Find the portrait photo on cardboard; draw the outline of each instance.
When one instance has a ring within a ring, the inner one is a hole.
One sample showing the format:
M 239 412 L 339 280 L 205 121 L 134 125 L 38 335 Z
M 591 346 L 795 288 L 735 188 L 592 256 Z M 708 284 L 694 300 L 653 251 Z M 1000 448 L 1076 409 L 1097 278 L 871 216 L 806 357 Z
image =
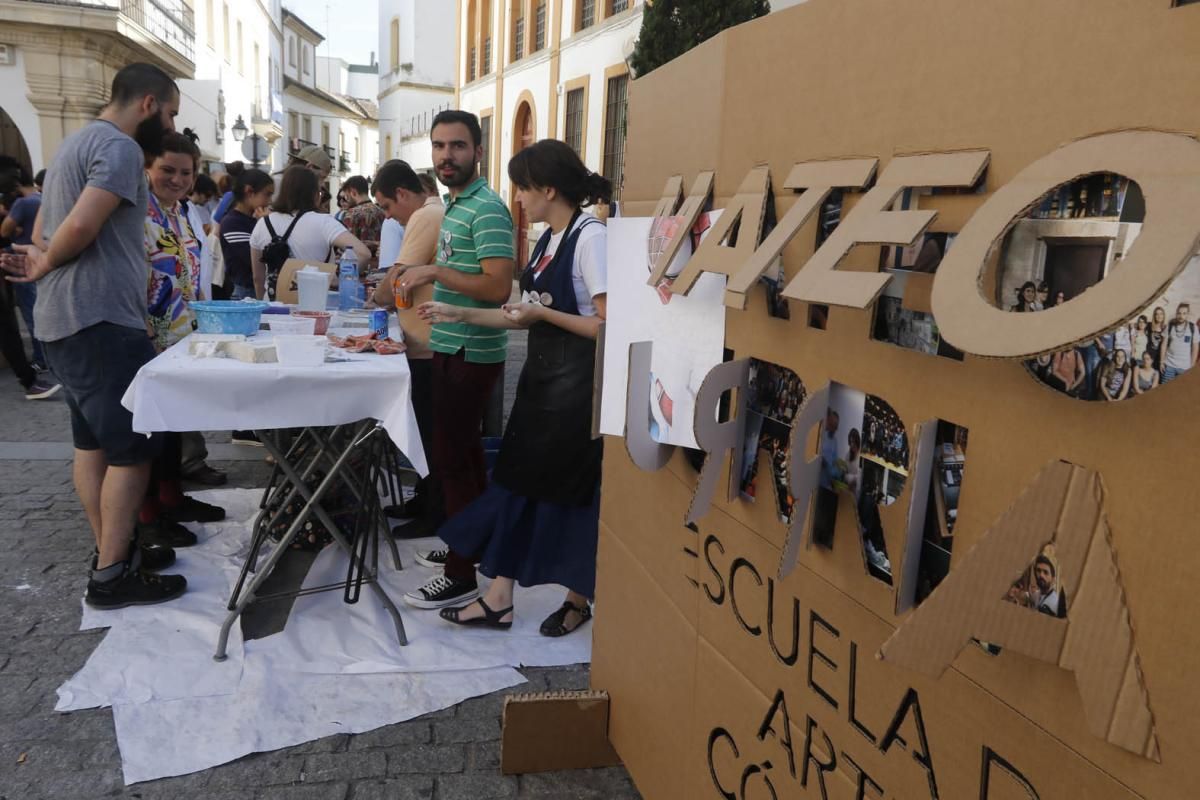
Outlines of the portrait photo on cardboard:
M 910 457 L 908 436 L 904 424 L 886 400 L 834 382 L 829 393 L 829 400 L 819 439 L 820 479 L 814 502 L 812 542 L 827 548 L 832 546 L 838 515 L 840 494 L 848 495 L 852 502 L 855 522 L 867 570 L 871 576 L 889 585 L 893 583 L 892 562 L 887 547 L 878 506 L 892 504 L 899 498 L 909 477 L 908 466 Z
M 921 537 L 914 603 L 919 604 L 930 595 L 949 573 L 960 498 L 966 467 L 966 457 L 969 437 L 967 429 L 951 422 L 936 420 L 934 437 L 933 461 Z
M 906 307 L 905 299 L 910 277 L 908 270 L 887 269 L 894 276 L 876 302 L 872 335 L 873 339 L 925 354 L 944 357 L 959 361 L 963 360 L 963 353 L 955 348 L 942 338 L 935 319 L 931 313 Z
M 1138 183 L 1113 173 L 1094 173 L 1050 190 L 1008 233 L 1002 246 L 996 301 L 1010 311 L 1019 313 L 1040 312 L 1072 301 L 1120 269 L 1127 253 L 1134 247 L 1144 221 L 1145 205 Z M 1192 308 L 1200 310 L 1200 257 L 1195 257 L 1159 298 L 1134 316 L 1094 338 L 1065 349 L 1028 360 L 1025 365 L 1036 380 L 1075 399 L 1106 402 L 1127 400 L 1150 392 L 1178 378 L 1194 366 L 1200 353 L 1200 340 Z
M 807 390 L 797 374 L 791 370 L 757 359 L 751 359 L 748 400 L 743 448 L 742 473 L 739 479 L 739 495 L 744 500 L 755 503 L 761 493 L 773 490 L 779 518 L 785 525 L 791 521 L 794 503 L 790 488 L 788 468 L 790 463 L 793 422 L 807 395 Z M 759 453 L 765 453 L 771 467 L 770 477 L 759 475 Z

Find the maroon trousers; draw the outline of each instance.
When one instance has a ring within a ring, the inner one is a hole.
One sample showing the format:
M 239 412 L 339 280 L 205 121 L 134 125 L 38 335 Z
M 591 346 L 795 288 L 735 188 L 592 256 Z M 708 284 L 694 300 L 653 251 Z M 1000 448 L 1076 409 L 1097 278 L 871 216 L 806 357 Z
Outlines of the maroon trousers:
M 430 450 L 432 462 L 431 467 L 441 485 L 447 520 L 474 500 L 486 489 L 487 477 L 481 438 L 483 417 L 495 382 L 503 370 L 503 363 L 483 364 L 466 362 L 464 350 L 452 355 L 433 353 L 432 365 L 433 432 Z M 476 584 L 475 566 L 470 559 L 451 551 L 444 569 L 446 576 Z

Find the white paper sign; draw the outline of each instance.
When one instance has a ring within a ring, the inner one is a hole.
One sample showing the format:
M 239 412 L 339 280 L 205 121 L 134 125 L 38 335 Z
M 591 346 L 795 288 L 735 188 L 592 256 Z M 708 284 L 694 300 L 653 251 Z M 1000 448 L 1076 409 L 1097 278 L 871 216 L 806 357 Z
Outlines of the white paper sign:
M 652 417 L 651 434 L 657 442 L 697 448 L 693 427 L 695 397 L 706 374 L 722 361 L 725 336 L 724 275 L 702 274 L 687 296 L 671 294 L 668 286 L 651 287 L 647 283 L 651 267 L 649 249 L 654 218 L 611 218 L 608 223 L 608 301 L 600 433 L 617 436 L 624 436 L 629 347 L 632 342 L 653 341 L 652 378 L 646 398 Z M 687 241 L 668 274 L 676 275 L 691 254 L 691 243 Z M 721 212 L 715 211 L 702 216 L 698 226 L 705 231 Z

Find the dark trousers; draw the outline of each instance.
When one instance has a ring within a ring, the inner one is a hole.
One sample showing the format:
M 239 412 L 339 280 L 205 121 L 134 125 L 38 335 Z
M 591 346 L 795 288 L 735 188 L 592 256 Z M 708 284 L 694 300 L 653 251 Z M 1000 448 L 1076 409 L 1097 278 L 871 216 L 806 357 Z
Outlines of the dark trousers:
M 416 488 L 416 496 L 425 510 L 424 520 L 432 532 L 444 519 L 444 503 L 436 475 L 432 468 L 433 416 L 433 361 L 429 358 L 408 360 L 411 377 L 411 400 L 427 462 L 430 466 L 430 474 L 418 482 Z
M 464 351 L 451 355 L 435 353 L 431 362 L 433 418 L 430 451 L 433 471 L 442 490 L 446 517 L 450 518 L 477 498 L 486 488 L 487 477 L 481 438 L 482 422 L 493 385 L 503 370 L 503 363 L 479 364 L 466 362 Z M 474 583 L 476 579 L 474 566 L 470 559 L 452 551 L 444 569 L 447 576 Z
M 0 285 L 0 352 L 8 363 L 23 387 L 27 389 L 36 381 L 36 373 L 30 364 L 26 354 L 17 321 L 12 294 L 8 287 Z
M 34 362 L 45 365 L 45 358 L 39 341 L 36 337 L 33 315 L 33 310 L 37 296 L 37 289 L 36 284 L 13 284 L 13 290 L 17 304 L 32 342 L 32 357 Z

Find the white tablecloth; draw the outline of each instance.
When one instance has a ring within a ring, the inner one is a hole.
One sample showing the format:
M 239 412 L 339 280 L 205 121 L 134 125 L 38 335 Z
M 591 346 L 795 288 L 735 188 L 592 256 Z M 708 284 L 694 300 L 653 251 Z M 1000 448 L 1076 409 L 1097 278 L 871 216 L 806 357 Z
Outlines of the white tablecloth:
M 351 361 L 343 363 L 326 363 L 318 367 L 286 367 L 275 364 L 252 364 L 226 358 L 195 358 L 188 354 L 189 342 L 186 338 L 141 368 L 121 401 L 133 414 L 133 427 L 136 432 L 177 431 L 253 430 L 338 425 L 369 418 L 380 420 L 392 440 L 422 476 L 429 472 L 411 402 L 411 377 L 406 356 L 338 353 Z

